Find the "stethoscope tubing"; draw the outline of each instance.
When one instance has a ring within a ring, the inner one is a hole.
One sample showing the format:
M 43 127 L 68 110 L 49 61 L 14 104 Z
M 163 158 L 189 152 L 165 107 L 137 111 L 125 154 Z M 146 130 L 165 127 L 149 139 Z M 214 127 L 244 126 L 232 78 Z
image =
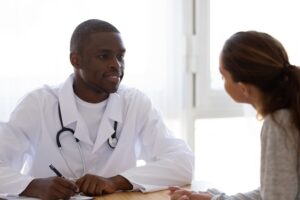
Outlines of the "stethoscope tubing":
M 73 170 L 72 170 L 63 153 L 62 146 L 60 140 L 60 135 L 65 132 L 70 132 L 73 136 L 75 140 L 77 147 L 78 150 L 80 155 L 83 168 L 83 172 L 82 175 L 84 175 L 86 171 L 86 165 L 81 147 L 80 142 L 80 140 L 74 136 L 75 132 L 73 129 L 66 127 L 63 124 L 61 111 L 59 103 L 58 105 L 58 110 L 59 118 L 61 126 L 61 129 L 57 132 L 56 137 L 56 143 L 59 150 L 66 164 L 73 176 L 78 178 Z M 114 133 L 108 138 L 107 142 L 110 148 L 113 149 L 117 146 L 118 140 L 116 134 L 118 123 L 117 121 L 114 121 Z
M 80 177 L 77 177 L 75 172 L 73 171 L 63 153 L 62 146 L 60 142 L 60 135 L 65 132 L 70 132 L 75 140 L 77 147 L 77 148 L 79 152 L 82 164 L 83 170 L 82 175 L 84 175 L 86 171 L 86 166 L 82 150 L 80 145 L 79 140 L 78 138 L 74 137 L 74 133 L 75 133 L 73 129 L 65 127 L 63 124 L 61 112 L 60 105 L 58 105 L 58 110 L 61 127 L 61 129 L 57 132 L 56 136 L 56 140 L 57 146 L 69 170 L 72 174 L 74 177 L 78 178 Z

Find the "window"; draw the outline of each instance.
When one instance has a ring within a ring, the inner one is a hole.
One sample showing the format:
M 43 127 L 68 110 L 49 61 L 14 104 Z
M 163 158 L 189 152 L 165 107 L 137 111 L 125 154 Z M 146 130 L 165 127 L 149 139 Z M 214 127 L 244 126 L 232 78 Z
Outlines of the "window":
M 210 47 L 211 63 L 210 67 L 211 73 L 211 87 L 214 89 L 222 89 L 222 80 L 220 80 L 218 73 L 218 53 L 226 39 L 236 32 L 240 31 L 255 30 L 269 33 L 283 44 L 288 52 L 291 63 L 299 65 L 300 61 L 299 50 L 300 52 L 300 41 L 299 37 L 300 29 L 297 25 L 297 20 L 300 16 L 299 11 L 300 2 L 296 0 L 278 0 L 274 1 L 270 0 L 254 0 L 249 1 L 229 0 L 225 1 L 213 0 L 210 3 Z
M 198 58 L 202 59 L 198 64 L 198 68 L 194 67 L 197 80 L 197 103 L 193 110 L 195 122 L 195 136 L 190 136 L 189 141 L 195 141 L 196 165 L 196 173 L 195 178 L 211 182 L 220 189 L 231 194 L 238 192 L 245 192 L 254 189 L 259 186 L 260 138 L 260 130 L 262 122 L 255 120 L 255 111 L 249 106 L 234 103 L 231 99 L 228 98 L 223 89 L 223 83 L 219 74 L 218 67 L 219 53 L 226 39 L 236 32 L 240 31 L 255 30 L 269 33 L 280 41 L 285 47 L 289 55 L 291 64 L 300 65 L 300 59 L 299 55 L 300 49 L 300 29 L 298 25 L 298 20 L 300 16 L 298 9 L 300 5 L 299 1 L 295 0 L 279 0 L 275 1 L 267 0 L 253 0 L 249 1 L 231 0 L 222 1 L 220 0 L 193 0 L 195 13 L 194 17 L 196 30 L 194 36 L 200 41 L 205 40 L 210 42 L 197 42 L 199 46 L 204 45 L 204 47 L 194 47 L 191 52 L 195 49 L 206 48 L 198 52 Z M 209 78 L 203 77 L 207 75 Z

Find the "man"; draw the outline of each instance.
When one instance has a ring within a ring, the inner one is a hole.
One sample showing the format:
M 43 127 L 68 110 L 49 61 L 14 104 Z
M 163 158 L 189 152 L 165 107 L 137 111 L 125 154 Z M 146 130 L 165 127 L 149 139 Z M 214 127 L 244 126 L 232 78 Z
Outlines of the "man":
M 175 138 L 170 134 L 158 113 L 144 94 L 136 89 L 119 86 L 124 74 L 124 62 L 125 48 L 118 30 L 112 25 L 104 21 L 93 19 L 82 23 L 75 29 L 71 39 L 70 52 L 70 60 L 75 72 L 59 87 L 45 87 L 29 93 L 20 103 L 12 114 L 9 121 L 0 125 L 0 193 L 10 193 L 46 199 L 67 199 L 79 191 L 92 196 L 123 190 L 140 190 L 145 192 L 162 189 L 172 185 L 182 185 L 190 183 L 192 176 L 194 159 L 192 153 L 183 141 Z M 135 166 L 138 159 L 146 160 L 146 166 Z M 49 167 L 52 163 L 56 168 L 56 175 Z

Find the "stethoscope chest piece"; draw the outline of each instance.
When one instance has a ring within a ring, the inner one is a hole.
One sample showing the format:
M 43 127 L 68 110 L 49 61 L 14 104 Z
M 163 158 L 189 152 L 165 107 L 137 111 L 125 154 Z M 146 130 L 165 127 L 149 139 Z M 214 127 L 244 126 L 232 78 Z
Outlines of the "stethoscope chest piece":
M 118 140 L 118 139 L 113 137 L 109 137 L 108 142 L 108 143 L 111 148 L 115 148 L 117 146 Z
M 114 123 L 114 131 L 113 135 L 110 136 L 107 141 L 109 146 L 113 149 L 117 146 L 118 140 L 118 139 L 116 135 L 117 127 L 118 124 L 116 120 Z

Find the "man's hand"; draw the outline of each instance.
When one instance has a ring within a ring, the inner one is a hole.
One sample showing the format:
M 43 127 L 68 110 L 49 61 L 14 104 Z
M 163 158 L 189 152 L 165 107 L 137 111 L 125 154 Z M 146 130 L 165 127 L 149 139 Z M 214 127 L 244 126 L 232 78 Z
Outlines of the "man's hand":
M 76 181 L 77 186 L 79 187 L 80 191 L 87 195 L 92 196 L 100 196 L 98 195 L 113 193 L 119 190 L 129 190 L 133 188 L 132 184 L 126 179 L 123 177 L 119 175 L 110 178 L 106 178 L 94 175 L 88 174 L 87 174 L 82 177 Z
M 75 183 L 67 179 L 60 177 L 52 177 L 48 178 L 42 178 L 34 179 L 20 195 L 22 196 L 35 197 L 40 198 L 44 200 L 63 199 L 68 199 L 72 196 L 76 194 L 75 193 L 79 191 L 79 190 Z

